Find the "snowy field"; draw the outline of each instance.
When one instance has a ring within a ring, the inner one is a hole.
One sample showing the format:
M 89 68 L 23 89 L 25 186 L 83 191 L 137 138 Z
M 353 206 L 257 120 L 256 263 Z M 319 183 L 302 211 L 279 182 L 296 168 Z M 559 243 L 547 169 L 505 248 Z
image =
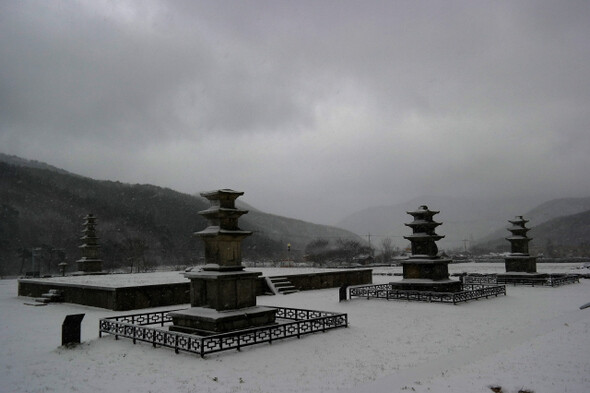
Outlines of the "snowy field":
M 338 289 L 309 291 L 283 296 L 260 296 L 257 304 L 313 309 L 348 313 L 350 327 L 294 339 L 285 340 L 207 356 L 205 360 L 187 353 L 176 354 L 171 350 L 123 339 L 116 341 L 111 335 L 98 339 L 98 318 L 126 313 L 70 304 L 54 304 L 38 307 L 24 305 L 29 298 L 17 297 L 17 280 L 0 280 L 0 392 L 335 392 L 491 392 L 489 385 L 503 386 L 503 392 L 518 392 L 520 388 L 536 392 L 574 392 L 585 393 L 590 391 L 590 308 L 579 310 L 580 305 L 590 302 L 590 280 L 555 288 L 507 286 L 507 296 L 453 305 L 358 299 L 338 304 Z M 66 314 L 86 313 L 82 326 L 83 344 L 72 349 L 61 348 L 61 325 Z M 450 272 L 503 272 L 504 264 L 462 264 L 449 266 Z M 573 265 L 538 265 L 539 272 L 568 272 Z M 294 269 L 261 269 L 265 275 L 290 274 Z M 383 283 L 400 278 L 375 274 L 374 283 Z M 401 268 L 376 268 L 375 273 L 399 273 Z

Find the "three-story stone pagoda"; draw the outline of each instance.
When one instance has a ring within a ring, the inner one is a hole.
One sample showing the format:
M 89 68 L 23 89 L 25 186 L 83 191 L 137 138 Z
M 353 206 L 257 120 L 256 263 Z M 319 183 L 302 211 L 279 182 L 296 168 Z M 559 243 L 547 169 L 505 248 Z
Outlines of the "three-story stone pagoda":
M 512 224 L 508 229 L 512 235 L 506 238 L 510 243 L 511 247 L 511 252 L 505 259 L 505 265 L 506 273 L 498 274 L 498 280 L 502 282 L 516 282 L 524 280 L 545 280 L 548 274 L 537 273 L 536 257 L 529 254 L 529 243 L 532 239 L 527 234 L 530 229 L 526 227 L 526 223 L 530 221 L 525 219 L 521 216 L 516 216 L 514 220 L 507 220 Z
M 435 242 L 445 237 L 435 233 L 435 228 L 442 224 L 433 220 L 433 216 L 439 213 L 439 211 L 430 211 L 426 205 L 422 205 L 417 210 L 408 212 L 414 218 L 413 222 L 404 224 L 412 229 L 412 235 L 403 237 L 411 242 L 411 257 L 407 260 L 402 262 L 403 270 L 403 280 L 391 283 L 392 289 L 401 290 L 431 291 L 438 292 L 456 292 L 461 290 L 461 282 L 449 279 L 448 265 L 452 260 L 438 255 L 438 248 Z
M 212 203 L 209 209 L 198 212 L 207 219 L 209 226 L 205 229 L 194 234 L 204 240 L 206 265 L 198 272 L 189 272 L 184 275 L 191 280 L 191 308 L 170 313 L 173 323 L 171 330 L 204 335 L 216 334 L 259 326 L 274 324 L 276 309 L 256 305 L 256 289 L 259 272 L 246 272 L 242 264 L 241 241 L 252 233 L 238 227 L 238 218 L 248 211 L 235 208 L 235 200 L 244 193 L 224 188 L 215 191 L 200 193 Z

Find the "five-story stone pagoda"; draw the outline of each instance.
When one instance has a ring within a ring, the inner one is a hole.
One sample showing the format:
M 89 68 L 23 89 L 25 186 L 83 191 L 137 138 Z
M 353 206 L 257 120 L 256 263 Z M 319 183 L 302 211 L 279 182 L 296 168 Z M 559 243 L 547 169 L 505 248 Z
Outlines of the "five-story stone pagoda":
M 452 259 L 443 258 L 438 255 L 438 249 L 435 242 L 444 237 L 435 233 L 435 228 L 442 224 L 433 220 L 433 216 L 439 213 L 439 211 L 430 211 L 427 206 L 422 205 L 415 211 L 406 212 L 414 217 L 414 222 L 404 224 L 412 229 L 412 235 L 403 237 L 411 242 L 411 257 L 402 263 L 403 269 L 403 280 L 390 283 L 392 288 L 396 290 L 428 291 L 435 292 L 457 292 L 462 290 L 461 282 L 449 279 L 448 266 Z
M 90 212 L 85 218 L 83 233 L 83 237 L 81 239 L 83 243 L 79 248 L 81 249 L 82 257 L 76 261 L 78 271 L 74 274 L 84 275 L 82 274 L 98 274 L 102 273 L 102 259 L 100 259 L 98 239 L 96 232 L 96 217 Z
M 235 200 L 244 193 L 227 189 L 200 193 L 212 203 L 209 209 L 198 212 L 208 220 L 209 226 L 195 235 L 201 237 L 205 244 L 205 257 L 206 265 L 198 272 L 189 272 L 184 275 L 191 280 L 191 308 L 170 313 L 173 323 L 170 330 L 203 335 L 215 334 L 255 327 L 274 324 L 276 309 L 256 305 L 256 289 L 259 272 L 246 272 L 241 262 L 241 241 L 252 233 L 238 228 L 238 218 L 248 211 L 235 208 Z

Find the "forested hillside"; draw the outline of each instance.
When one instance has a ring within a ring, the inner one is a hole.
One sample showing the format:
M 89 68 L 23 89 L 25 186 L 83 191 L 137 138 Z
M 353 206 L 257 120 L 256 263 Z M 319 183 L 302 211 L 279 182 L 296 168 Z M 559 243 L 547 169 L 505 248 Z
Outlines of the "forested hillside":
M 531 230 L 527 233 L 532 239 L 529 248 L 533 254 L 541 253 L 545 256 L 550 257 L 585 257 L 590 256 L 590 210 L 579 213 L 555 218 L 537 225 L 532 219 L 527 225 Z M 504 238 L 510 235 L 509 231 L 505 230 L 489 241 L 478 244 L 474 247 L 476 251 L 486 252 L 487 251 L 510 251 L 510 243 Z M 523 216 L 528 219 L 529 215 Z
M 65 258 L 70 270 L 75 270 L 75 260 L 80 258 L 79 246 L 84 216 L 91 212 L 99 218 L 97 228 L 105 269 L 122 268 L 148 269 L 156 265 L 184 266 L 201 263 L 203 255 L 202 241 L 191 234 L 206 227 L 206 221 L 197 213 L 209 206 L 208 202 L 202 198 L 150 185 L 133 185 L 109 181 L 99 181 L 68 173 L 51 167 L 25 166 L 26 160 L 16 165 L 0 161 L 0 275 L 17 274 L 32 270 L 31 250 L 36 248 L 37 260 L 43 271 L 55 273 L 59 262 Z M 241 217 L 240 226 L 255 233 L 243 242 L 243 259 L 278 259 L 286 257 L 287 242 L 293 243 L 293 251 L 303 250 L 306 244 L 316 238 L 330 237 L 359 238 L 346 231 L 257 212 Z

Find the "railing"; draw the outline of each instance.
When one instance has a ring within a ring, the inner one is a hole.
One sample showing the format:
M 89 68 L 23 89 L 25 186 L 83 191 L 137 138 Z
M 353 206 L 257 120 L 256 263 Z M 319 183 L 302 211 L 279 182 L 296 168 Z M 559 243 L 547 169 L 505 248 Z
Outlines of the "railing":
M 493 284 L 497 284 L 497 274 L 467 274 L 462 276 L 462 282 L 465 284 L 487 284 L 485 285 Z
M 503 275 L 498 276 L 498 283 L 507 284 L 511 284 L 514 286 L 518 285 L 533 286 L 547 286 L 554 287 L 568 284 L 579 283 L 579 275 L 559 274 L 547 274 L 549 275 L 538 277 L 533 277 L 501 276 Z
M 148 325 L 160 324 L 162 327 L 166 323 L 172 322 L 172 318 L 168 316 L 168 313 L 175 311 L 179 311 L 183 309 L 174 309 L 176 310 L 157 311 L 159 312 L 142 313 L 117 316 L 105 318 L 107 320 L 112 320 L 117 322 L 143 326 Z
M 549 276 L 548 285 L 549 285 L 553 287 L 558 286 L 575 283 L 579 283 L 579 278 L 581 278 L 577 275 L 551 275 Z
M 358 297 L 363 297 L 368 299 L 375 298 L 379 298 L 389 300 L 403 300 L 412 301 L 435 302 L 456 304 L 462 302 L 483 298 L 487 298 L 491 296 L 506 295 L 506 290 L 505 286 L 496 285 L 462 284 L 462 290 L 457 292 L 443 292 L 423 291 L 405 290 L 393 289 L 390 284 L 379 284 L 377 285 L 357 286 L 349 287 L 349 298 Z
M 304 335 L 319 332 L 324 332 L 331 329 L 348 326 L 347 314 L 301 309 L 274 307 L 277 311 L 276 318 L 294 321 L 274 325 L 203 337 L 194 335 L 150 327 L 145 325 L 158 325 L 162 326 L 173 321 L 167 314 L 174 310 L 119 316 L 101 319 L 99 323 L 99 334 L 101 338 L 103 333 L 114 335 L 116 340 L 120 337 L 131 338 L 135 344 L 137 340 L 150 343 L 155 347 L 160 346 L 174 349 L 176 353 L 183 351 L 195 353 L 203 357 L 207 354 L 234 349 L 240 350 L 242 347 L 294 337 L 299 338 Z

